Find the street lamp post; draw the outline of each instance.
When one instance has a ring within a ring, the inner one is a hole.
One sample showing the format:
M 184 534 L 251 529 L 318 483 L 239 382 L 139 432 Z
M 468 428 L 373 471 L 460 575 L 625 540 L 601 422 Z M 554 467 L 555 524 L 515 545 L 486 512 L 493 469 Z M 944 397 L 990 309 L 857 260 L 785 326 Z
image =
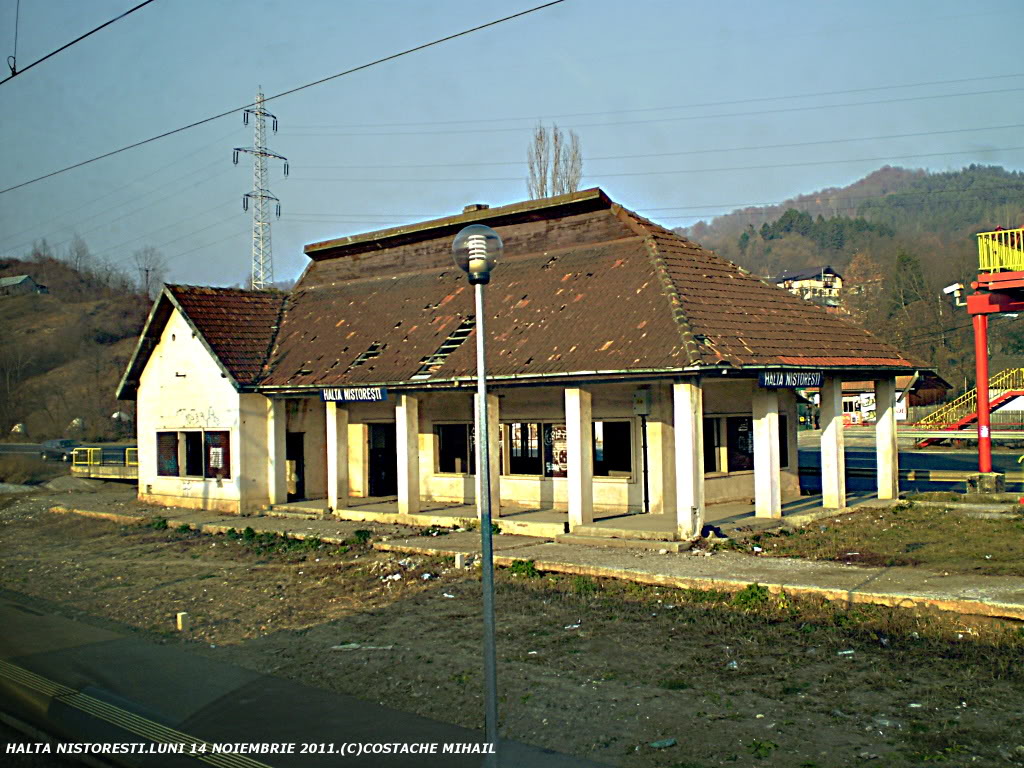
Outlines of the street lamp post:
M 481 532 L 482 556 L 483 630 L 485 706 L 485 736 L 496 753 L 498 748 L 498 728 L 494 591 L 494 571 L 491 522 L 491 503 L 487 392 L 486 387 L 484 287 L 490 280 L 490 273 L 502 252 L 503 244 L 498 234 L 490 227 L 477 224 L 465 227 L 458 233 L 453 243 L 453 257 L 457 265 L 468 274 L 470 284 L 475 286 L 476 340 L 477 356 L 476 467 L 478 481 L 477 501 Z

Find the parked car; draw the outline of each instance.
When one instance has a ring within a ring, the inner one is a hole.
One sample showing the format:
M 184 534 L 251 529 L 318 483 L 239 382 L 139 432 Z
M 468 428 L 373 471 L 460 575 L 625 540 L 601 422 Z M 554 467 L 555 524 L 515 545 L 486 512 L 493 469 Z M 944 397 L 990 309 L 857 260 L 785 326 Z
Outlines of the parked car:
M 44 441 L 41 445 L 41 452 L 40 456 L 42 460 L 58 460 L 66 462 L 71 461 L 73 449 L 81 444 L 77 441 L 68 439 L 56 439 Z

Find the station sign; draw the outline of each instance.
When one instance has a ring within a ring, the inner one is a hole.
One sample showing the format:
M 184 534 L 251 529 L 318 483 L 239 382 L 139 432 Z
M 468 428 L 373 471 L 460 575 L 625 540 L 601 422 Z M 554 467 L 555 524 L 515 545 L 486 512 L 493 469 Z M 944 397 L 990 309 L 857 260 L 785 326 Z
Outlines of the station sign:
M 823 380 L 823 371 L 760 371 L 758 378 L 758 386 L 764 388 L 782 388 L 786 389 L 820 387 Z
M 322 402 L 381 402 L 387 400 L 387 389 L 382 387 L 337 387 L 321 389 Z

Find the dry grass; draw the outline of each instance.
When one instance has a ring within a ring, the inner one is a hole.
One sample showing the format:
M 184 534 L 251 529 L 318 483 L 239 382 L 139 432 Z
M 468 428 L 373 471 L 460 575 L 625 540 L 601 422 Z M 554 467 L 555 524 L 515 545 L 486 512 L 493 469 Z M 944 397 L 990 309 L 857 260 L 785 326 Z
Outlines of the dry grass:
M 875 566 L 918 566 L 937 572 L 1024 576 L 1024 560 L 1021 556 L 1021 539 L 1024 534 L 1024 519 L 1010 516 L 1002 519 L 978 519 L 954 508 L 940 509 L 910 504 L 888 509 L 864 509 L 817 522 L 795 530 L 755 534 L 745 537 L 738 545 L 742 551 L 750 552 L 755 545 L 761 547 L 764 555 L 829 560 Z
M 15 484 L 28 484 L 32 485 L 42 483 L 59 476 L 68 474 L 68 465 L 58 462 L 42 462 L 36 455 L 1 455 L 0 460 L 0 482 Z

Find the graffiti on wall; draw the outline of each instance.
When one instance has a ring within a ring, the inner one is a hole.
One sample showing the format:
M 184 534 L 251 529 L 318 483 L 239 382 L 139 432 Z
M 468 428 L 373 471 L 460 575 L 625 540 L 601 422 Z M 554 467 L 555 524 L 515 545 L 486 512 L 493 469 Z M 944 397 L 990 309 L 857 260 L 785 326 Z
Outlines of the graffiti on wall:
M 211 405 L 204 410 L 198 409 L 181 408 L 176 411 L 177 422 L 186 427 L 216 427 L 221 426 L 221 420 L 219 416 Z

